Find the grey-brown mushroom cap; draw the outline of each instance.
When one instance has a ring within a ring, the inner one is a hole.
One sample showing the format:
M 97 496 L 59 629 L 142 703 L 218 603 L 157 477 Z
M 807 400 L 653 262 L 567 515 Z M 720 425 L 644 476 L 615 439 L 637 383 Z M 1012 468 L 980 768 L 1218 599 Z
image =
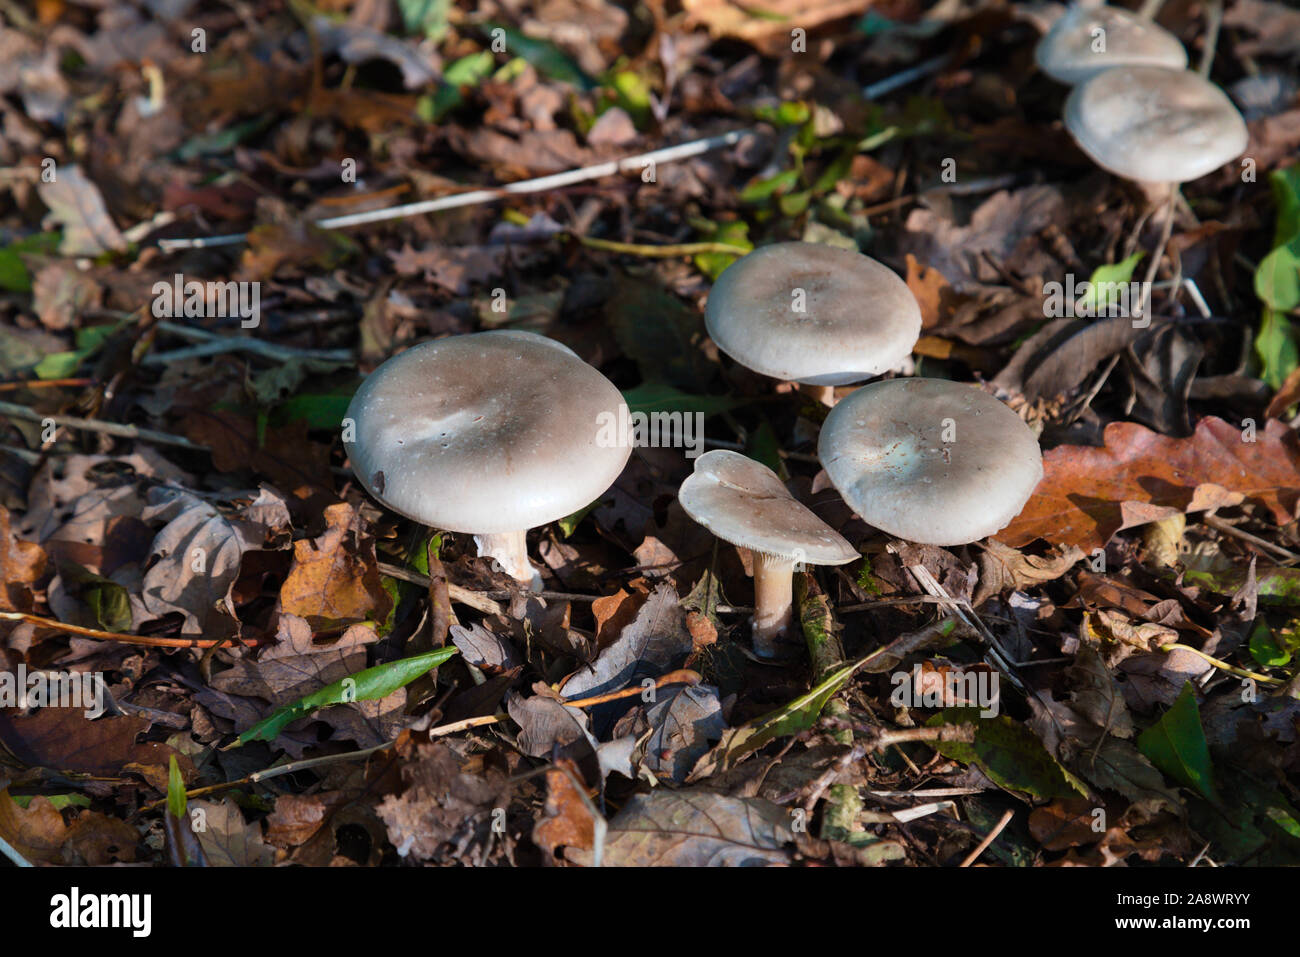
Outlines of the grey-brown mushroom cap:
M 1035 47 L 1035 60 L 1040 69 L 1059 82 L 1069 85 L 1075 85 L 1104 70 L 1119 66 L 1150 66 L 1178 70 L 1186 69 L 1188 62 L 1186 50 L 1176 36 L 1153 22 L 1121 8 L 1110 6 L 1093 7 L 1071 6 L 1053 25 Z M 1105 43 L 1099 50 L 1099 39 Z
M 695 459 L 694 472 L 682 483 L 678 494 L 679 502 L 691 518 L 725 541 L 757 552 L 816 565 L 838 565 L 857 559 L 860 555 L 846 540 L 790 494 L 777 475 L 759 462 L 732 451 L 713 450 Z
M 1038 441 L 1023 421 L 1003 403 L 974 387 L 936 379 L 912 378 L 890 380 L 863 386 L 838 403 L 827 416 L 819 438 L 818 456 L 833 485 L 862 520 L 896 537 L 923 544 L 954 545 L 975 541 L 1000 531 L 1020 512 L 1044 473 Z
M 532 333 L 495 331 L 453 337 L 422 343 L 386 361 L 363 381 L 348 409 L 352 438 L 345 428 L 345 445 L 355 474 L 368 491 L 392 510 L 429 526 L 465 533 L 486 534 L 520 531 L 564 517 L 591 503 L 612 485 L 631 455 L 626 430 L 617 425 L 628 412 L 620 392 L 603 375 L 562 344 Z
M 1118 67 L 1093 76 L 1071 90 L 1064 109 L 1065 125 L 1083 151 L 1102 168 L 1127 179 L 1150 183 L 1181 183 L 1200 178 L 1236 158 L 1247 148 L 1248 134 L 1244 120 L 1225 93 L 1195 72 L 1147 67 Z
M 706 305 L 706 327 L 719 348 L 745 367 L 774 378 L 816 385 L 840 385 L 861 381 L 892 369 L 910 353 L 919 336 L 922 322 L 919 305 L 903 280 L 885 265 L 854 251 L 816 243 L 788 242 L 762 247 L 737 260 L 717 278 Z

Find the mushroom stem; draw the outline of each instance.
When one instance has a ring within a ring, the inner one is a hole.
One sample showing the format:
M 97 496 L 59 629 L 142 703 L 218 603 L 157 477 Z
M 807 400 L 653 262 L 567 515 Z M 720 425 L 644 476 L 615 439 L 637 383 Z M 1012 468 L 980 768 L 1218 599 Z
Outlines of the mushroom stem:
M 835 396 L 835 387 L 828 385 L 814 385 L 799 383 L 799 391 L 813 399 L 829 407 L 833 407 L 836 401 Z
M 1166 0 L 1146 0 L 1137 12 L 1139 17 L 1149 20 L 1154 20 L 1158 14 L 1165 1 Z
M 541 590 L 542 584 L 540 573 L 531 565 L 527 554 L 526 529 L 515 532 L 475 535 L 474 539 L 478 550 L 478 556 L 492 558 L 508 574 L 517 580 L 526 584 L 533 590 Z
M 779 639 L 790 627 L 792 620 L 792 588 L 794 560 L 779 556 L 755 552 L 753 556 L 753 571 L 755 594 L 755 612 L 753 620 L 753 643 L 755 655 L 764 658 L 779 658 L 777 644 Z

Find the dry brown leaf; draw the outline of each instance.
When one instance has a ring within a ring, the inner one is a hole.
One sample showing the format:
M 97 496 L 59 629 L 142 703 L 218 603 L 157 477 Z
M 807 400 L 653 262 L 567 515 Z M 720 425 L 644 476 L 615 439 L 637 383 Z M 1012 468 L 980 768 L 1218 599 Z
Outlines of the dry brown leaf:
M 1104 447 L 1060 446 L 1044 454 L 1044 477 L 1020 515 L 995 538 L 1018 548 L 1038 538 L 1088 549 L 1103 547 L 1115 532 L 1182 513 L 1249 502 L 1264 507 L 1280 525 L 1294 518 L 1300 495 L 1300 443 L 1293 432 L 1272 419 L 1247 442 L 1242 429 L 1215 417 L 1202 418 L 1193 435 L 1184 439 L 1169 438 L 1130 422 L 1116 422 L 1106 426 Z
M 595 825 L 586 801 L 574 782 L 583 780 L 575 761 L 563 759 L 546 772 L 547 796 L 543 812 L 533 829 L 533 842 L 554 857 L 561 848 L 570 847 L 590 851 L 595 845 Z M 566 768 L 569 774 L 559 768 Z
M 54 182 L 41 182 L 38 186 L 39 196 L 50 210 L 47 220 L 63 227 L 63 236 L 58 251 L 65 256 L 97 256 L 107 251 L 121 252 L 127 249 L 126 241 L 109 215 L 99 188 L 85 176 L 76 164 L 59 167 Z
M 684 0 L 683 5 L 690 26 L 704 25 L 712 36 L 739 38 L 766 50 L 789 49 L 792 28 L 797 27 L 810 31 L 821 24 L 858 15 L 871 7 L 873 0 L 765 0 L 761 3 L 752 4 L 738 0 Z
M 359 515 L 350 504 L 340 503 L 325 508 L 324 517 L 328 527 L 324 534 L 314 540 L 300 540 L 294 543 L 294 562 L 279 593 L 283 611 L 306 619 L 315 631 L 334 629 L 346 624 L 371 619 L 384 621 L 391 606 L 391 600 L 380 584 L 373 539 L 361 534 Z
M 0 583 L 4 584 L 0 592 L 0 611 L 30 612 L 33 607 L 32 587 L 44 573 L 46 565 L 46 556 L 40 546 L 32 542 L 18 540 L 10 531 L 10 515 L 7 509 L 0 507 Z

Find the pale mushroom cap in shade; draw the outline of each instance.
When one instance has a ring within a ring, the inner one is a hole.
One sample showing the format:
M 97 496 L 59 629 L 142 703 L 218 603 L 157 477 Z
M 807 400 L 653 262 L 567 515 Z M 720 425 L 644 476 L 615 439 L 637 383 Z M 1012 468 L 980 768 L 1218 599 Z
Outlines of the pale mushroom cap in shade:
M 817 565 L 838 565 L 857 559 L 860 554 L 847 541 L 791 495 L 777 475 L 759 462 L 732 451 L 714 450 L 695 459 L 694 472 L 683 483 L 678 492 L 679 502 L 690 517 L 724 541 L 760 553 Z
M 601 423 L 628 413 L 622 395 L 603 375 L 558 342 L 527 332 L 497 331 L 445 338 L 420 344 L 386 361 L 363 381 L 346 414 L 354 423 L 354 441 L 344 443 L 354 472 L 370 493 L 392 510 L 426 525 L 457 532 L 489 534 L 519 531 L 559 519 L 591 503 L 613 484 L 629 457 L 630 446 L 611 443 Z
M 898 538 L 922 544 L 955 545 L 975 541 L 1000 531 L 1019 513 L 1043 475 L 1041 453 L 1035 436 L 1020 418 L 1005 405 L 975 387 L 936 379 L 911 378 L 873 383 L 854 391 L 831 410 L 820 433 L 818 456 L 828 476 L 848 504 L 867 523 Z
M 813 243 L 791 242 L 765 246 L 735 261 L 715 282 L 706 306 L 706 324 L 710 335 L 721 350 L 746 367 L 769 377 L 815 385 L 840 385 L 861 381 L 892 369 L 912 351 L 921 331 L 921 309 L 904 281 L 885 265 L 854 251 Z M 804 312 L 794 311 L 796 290 L 802 290 Z
M 1075 85 L 1104 70 L 1119 66 L 1148 66 L 1179 70 L 1185 69 L 1188 62 L 1186 50 L 1176 36 L 1154 23 L 1121 8 L 1110 6 L 1093 7 L 1071 6 L 1041 39 L 1035 49 L 1035 59 L 1040 69 L 1062 84 Z M 1098 50 L 1097 30 L 1103 31 L 1104 49 Z
M 1221 90 L 1195 72 L 1146 67 L 1119 67 L 1095 75 L 1072 90 L 1064 106 L 1065 125 L 1083 151 L 1097 164 L 1115 175 L 1145 183 L 1181 183 L 1200 178 L 1239 156 L 1247 148 L 1248 132 L 1242 116 Z

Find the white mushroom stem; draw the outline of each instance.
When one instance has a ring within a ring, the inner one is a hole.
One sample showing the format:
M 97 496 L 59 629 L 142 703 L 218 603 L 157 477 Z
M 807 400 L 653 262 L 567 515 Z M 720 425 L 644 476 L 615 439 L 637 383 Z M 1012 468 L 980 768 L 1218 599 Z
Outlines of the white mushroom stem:
M 813 385 L 800 383 L 798 387 L 800 392 L 829 407 L 833 407 L 835 403 L 835 387 L 828 385 Z
M 764 658 L 778 658 L 777 641 L 789 628 L 792 622 L 792 580 L 795 562 L 791 559 L 755 552 L 753 556 L 753 571 L 755 594 L 755 612 L 753 620 L 753 645 L 755 654 Z
M 539 591 L 543 588 L 540 574 L 530 562 L 527 554 L 526 529 L 515 532 L 475 535 L 474 540 L 478 550 L 478 556 L 493 559 L 505 573 L 526 584 L 534 591 Z

